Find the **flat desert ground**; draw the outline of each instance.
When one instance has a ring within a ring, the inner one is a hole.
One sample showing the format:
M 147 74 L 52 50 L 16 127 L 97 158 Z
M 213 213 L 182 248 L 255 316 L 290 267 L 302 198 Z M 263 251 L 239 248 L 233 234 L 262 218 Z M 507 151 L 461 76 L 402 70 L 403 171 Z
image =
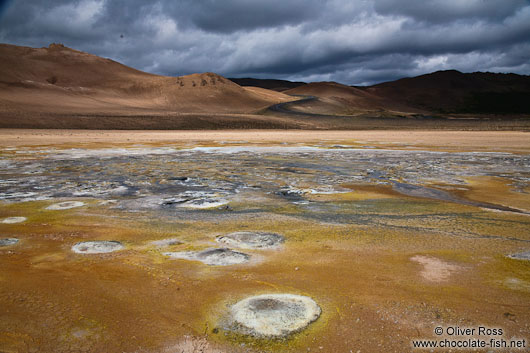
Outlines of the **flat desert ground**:
M 503 340 L 529 344 L 530 327 L 530 136 L 528 132 L 456 131 L 303 131 L 297 130 L 191 131 L 4 130 L 0 130 L 0 352 L 14 352 L 423 352 L 413 346 L 420 340 Z M 454 327 L 477 329 L 473 335 L 450 335 Z M 502 330 L 502 334 L 478 334 L 478 327 Z
M 515 131 L 449 131 L 387 130 L 383 131 L 365 130 L 354 131 L 348 130 L 328 131 L 296 130 L 197 130 L 172 131 L 162 130 L 158 131 L 148 130 L 80 130 L 40 129 L 36 130 L 28 129 L 0 129 L 0 145 L 7 146 L 89 143 L 127 143 L 194 142 L 236 141 L 282 143 L 308 143 L 322 141 L 350 141 L 359 143 L 368 142 L 379 144 L 403 144 L 409 146 L 452 148 L 456 150 L 472 149 L 505 151 L 528 151 L 530 147 L 530 133 Z

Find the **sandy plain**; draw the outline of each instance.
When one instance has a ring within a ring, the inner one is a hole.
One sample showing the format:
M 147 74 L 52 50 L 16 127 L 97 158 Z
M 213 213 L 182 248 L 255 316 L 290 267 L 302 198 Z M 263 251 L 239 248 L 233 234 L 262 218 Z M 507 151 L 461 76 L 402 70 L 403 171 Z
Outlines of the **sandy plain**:
M 434 131 L 400 130 L 378 131 L 370 130 L 348 131 L 340 130 L 336 131 L 286 130 L 209 130 L 166 131 L 140 130 L 125 131 L 119 130 L 86 130 L 34 129 L 0 129 L 0 145 L 11 146 L 89 143 L 152 143 L 233 141 L 265 143 L 309 143 L 321 141 L 329 142 L 338 141 L 347 141 L 361 143 L 368 142 L 383 146 L 399 144 L 410 147 L 433 148 L 441 148 L 457 150 L 485 150 L 530 152 L 530 132 L 512 131 Z

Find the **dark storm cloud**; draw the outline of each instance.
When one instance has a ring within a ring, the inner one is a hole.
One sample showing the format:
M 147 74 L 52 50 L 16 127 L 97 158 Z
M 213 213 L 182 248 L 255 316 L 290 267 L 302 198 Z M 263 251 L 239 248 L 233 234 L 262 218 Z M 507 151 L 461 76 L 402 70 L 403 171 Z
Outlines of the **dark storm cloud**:
M 530 2 L 523 0 L 326 0 L 222 0 L 165 0 L 148 2 L 141 0 L 51 0 L 44 2 L 37 0 L 14 0 L 0 18 L 0 41 L 20 45 L 45 46 L 52 42 L 61 42 L 68 46 L 113 59 L 146 71 L 169 75 L 179 75 L 197 72 L 212 71 L 227 76 L 272 77 L 307 81 L 333 80 L 350 84 L 367 84 L 445 69 L 456 69 L 467 72 L 478 71 L 511 72 L 530 74 Z
M 197 27 L 206 31 L 229 33 L 240 30 L 267 28 L 285 25 L 295 25 L 316 18 L 322 5 L 322 1 L 316 0 L 292 0 L 288 2 L 284 0 L 252 1 L 244 0 L 227 0 L 221 1 L 209 0 L 205 1 L 186 0 L 179 2 L 169 2 L 165 4 L 174 16 L 185 20 L 186 18 Z
M 528 4 L 526 0 L 504 0 L 500 1 L 494 0 L 423 0 L 419 1 L 415 0 L 400 0 L 398 4 L 395 0 L 377 0 L 375 3 L 375 9 L 379 14 L 394 15 L 398 14 L 408 16 L 420 21 L 435 22 L 442 22 L 453 21 L 457 19 L 488 19 L 501 20 L 512 15 L 518 10 Z

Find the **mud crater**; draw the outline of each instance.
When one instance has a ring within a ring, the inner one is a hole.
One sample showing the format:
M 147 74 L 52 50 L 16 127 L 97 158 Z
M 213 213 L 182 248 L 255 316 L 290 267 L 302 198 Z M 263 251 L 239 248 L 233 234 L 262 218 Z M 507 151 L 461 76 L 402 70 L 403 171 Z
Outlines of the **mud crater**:
M 218 242 L 232 247 L 244 249 L 271 249 L 278 248 L 285 240 L 284 236 L 275 233 L 261 232 L 242 231 L 240 232 L 235 232 L 215 238 Z
M 230 326 L 232 330 L 246 335 L 250 335 L 259 338 L 283 338 L 300 331 L 319 318 L 321 314 L 321 309 L 317 303 L 312 299 L 306 296 L 290 294 L 264 294 L 246 298 L 233 305 L 230 309 Z

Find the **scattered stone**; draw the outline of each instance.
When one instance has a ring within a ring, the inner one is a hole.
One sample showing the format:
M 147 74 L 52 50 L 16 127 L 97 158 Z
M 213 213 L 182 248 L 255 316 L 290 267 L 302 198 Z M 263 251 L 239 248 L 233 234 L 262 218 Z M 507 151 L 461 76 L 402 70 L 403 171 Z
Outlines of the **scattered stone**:
M 173 245 L 177 245 L 182 244 L 182 242 L 175 238 L 168 238 L 170 239 L 165 239 L 153 241 L 150 243 L 152 244 L 159 247 L 165 247 Z
M 15 238 L 2 238 L 4 239 L 0 239 L 0 247 L 6 246 L 10 246 L 15 244 L 19 242 L 19 239 Z
M 526 252 L 517 253 L 508 255 L 509 258 L 519 260 L 530 260 L 530 251 L 526 251 Z
M 25 217 L 9 217 L 2 220 L 2 223 L 6 224 L 10 224 L 19 223 L 26 221 L 28 219 Z
M 85 204 L 84 202 L 78 201 L 64 201 L 66 202 L 62 202 L 50 205 L 51 206 L 46 207 L 47 210 L 62 210 L 74 208 L 84 206 Z
M 213 248 L 202 251 L 171 252 L 166 252 L 162 254 L 175 259 L 182 259 L 195 261 L 199 261 L 205 264 L 215 266 L 224 266 L 244 263 L 249 261 L 250 255 L 225 248 Z
M 85 242 L 81 242 L 77 243 L 72 247 L 72 251 L 76 253 L 85 254 L 93 254 L 108 253 L 121 250 L 125 247 L 118 241 L 87 241 Z
M 281 338 L 302 330 L 311 323 L 318 319 L 321 313 L 321 309 L 315 301 L 309 297 L 290 294 L 265 294 L 263 295 L 253 296 L 240 301 L 231 307 L 231 317 L 233 329 L 242 333 L 258 337 Z
M 282 235 L 274 233 L 262 232 L 257 232 L 243 231 L 241 232 L 235 232 L 222 236 L 217 237 L 216 240 L 219 242 L 233 247 L 245 249 L 266 249 L 275 248 L 279 246 L 283 243 L 285 239 Z

